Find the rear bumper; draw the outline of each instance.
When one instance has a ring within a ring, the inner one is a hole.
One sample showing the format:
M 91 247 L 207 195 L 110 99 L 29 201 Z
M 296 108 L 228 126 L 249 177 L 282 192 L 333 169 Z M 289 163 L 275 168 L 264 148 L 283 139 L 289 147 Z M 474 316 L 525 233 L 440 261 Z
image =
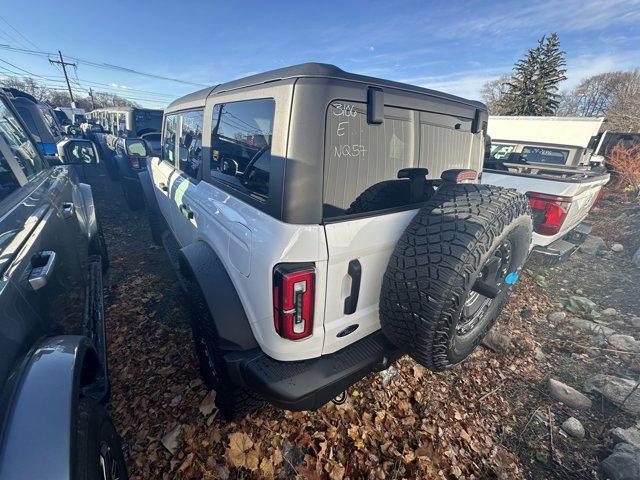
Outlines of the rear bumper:
M 294 411 L 313 410 L 319 408 L 372 371 L 379 371 L 386 368 L 404 353 L 397 349 L 378 331 L 335 353 L 308 360 L 285 362 L 272 359 L 260 350 L 237 353 L 230 353 L 225 356 L 228 370 L 233 380 L 260 394 L 268 401 L 278 407 Z
M 591 231 L 592 227 L 591 223 L 587 221 L 583 221 L 563 237 L 554 241 L 550 244 L 545 246 L 535 246 L 533 250 L 536 254 L 544 256 L 555 262 L 564 260 L 573 254 L 585 240 Z

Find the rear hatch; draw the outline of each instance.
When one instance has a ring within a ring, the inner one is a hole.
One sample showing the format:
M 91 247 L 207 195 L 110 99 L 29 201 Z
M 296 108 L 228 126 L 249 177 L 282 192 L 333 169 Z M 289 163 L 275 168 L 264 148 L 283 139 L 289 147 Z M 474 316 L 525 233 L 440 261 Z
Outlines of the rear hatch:
M 398 171 L 405 168 L 424 167 L 429 169 L 429 178 L 439 178 L 444 170 L 459 168 L 481 169 L 483 146 L 483 133 L 472 134 L 473 118 L 435 113 L 443 107 L 434 101 L 430 112 L 384 106 L 384 121 L 380 124 L 369 124 L 367 117 L 367 104 L 358 102 L 332 101 L 327 111 L 324 162 L 323 206 L 328 255 L 326 296 L 324 322 L 325 334 L 323 354 L 332 353 L 378 330 L 380 326 L 378 307 L 381 284 L 390 257 L 398 240 L 417 211 L 417 205 L 405 205 L 388 208 L 383 207 L 357 213 L 350 206 L 358 197 L 367 196 L 373 187 L 387 181 L 406 182 L 397 179 Z

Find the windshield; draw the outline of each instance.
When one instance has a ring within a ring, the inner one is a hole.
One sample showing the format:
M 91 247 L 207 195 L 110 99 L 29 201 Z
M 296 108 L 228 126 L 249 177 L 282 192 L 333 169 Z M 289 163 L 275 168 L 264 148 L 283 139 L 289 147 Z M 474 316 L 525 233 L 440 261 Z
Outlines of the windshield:
M 50 113 L 48 109 L 40 107 L 40 109 L 46 122 L 54 136 L 62 136 L 57 122 Z
M 547 163 L 561 165 L 566 164 L 569 153 L 569 150 L 556 148 L 525 146 L 522 150 L 521 157 L 529 163 Z

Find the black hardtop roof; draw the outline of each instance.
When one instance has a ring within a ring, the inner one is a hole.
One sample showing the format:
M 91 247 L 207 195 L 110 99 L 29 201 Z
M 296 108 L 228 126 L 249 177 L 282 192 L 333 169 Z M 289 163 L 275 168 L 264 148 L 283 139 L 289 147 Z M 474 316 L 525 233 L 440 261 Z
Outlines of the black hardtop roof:
M 369 85 L 402 90 L 434 96 L 473 106 L 482 110 L 486 110 L 486 106 L 481 102 L 470 100 L 433 90 L 408 84 L 361 75 L 347 72 L 334 65 L 321 63 L 305 63 L 297 65 L 273 70 L 205 88 L 177 99 L 168 106 L 165 111 L 176 111 L 198 102 L 204 104 L 208 96 L 246 87 L 268 83 L 286 79 L 305 77 L 328 78 L 358 82 Z

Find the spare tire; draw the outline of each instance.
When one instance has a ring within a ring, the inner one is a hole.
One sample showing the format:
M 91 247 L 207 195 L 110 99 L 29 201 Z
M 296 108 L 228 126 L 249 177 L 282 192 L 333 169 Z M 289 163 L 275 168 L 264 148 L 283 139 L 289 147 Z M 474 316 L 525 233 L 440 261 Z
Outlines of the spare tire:
M 478 345 L 492 326 L 509 297 L 528 254 L 532 232 L 531 212 L 527 198 L 514 190 L 492 186 L 468 184 L 444 184 L 411 221 L 398 242 L 388 264 L 383 280 L 380 299 L 380 319 L 383 332 L 396 346 L 403 348 L 420 364 L 434 371 L 443 370 L 464 360 Z

